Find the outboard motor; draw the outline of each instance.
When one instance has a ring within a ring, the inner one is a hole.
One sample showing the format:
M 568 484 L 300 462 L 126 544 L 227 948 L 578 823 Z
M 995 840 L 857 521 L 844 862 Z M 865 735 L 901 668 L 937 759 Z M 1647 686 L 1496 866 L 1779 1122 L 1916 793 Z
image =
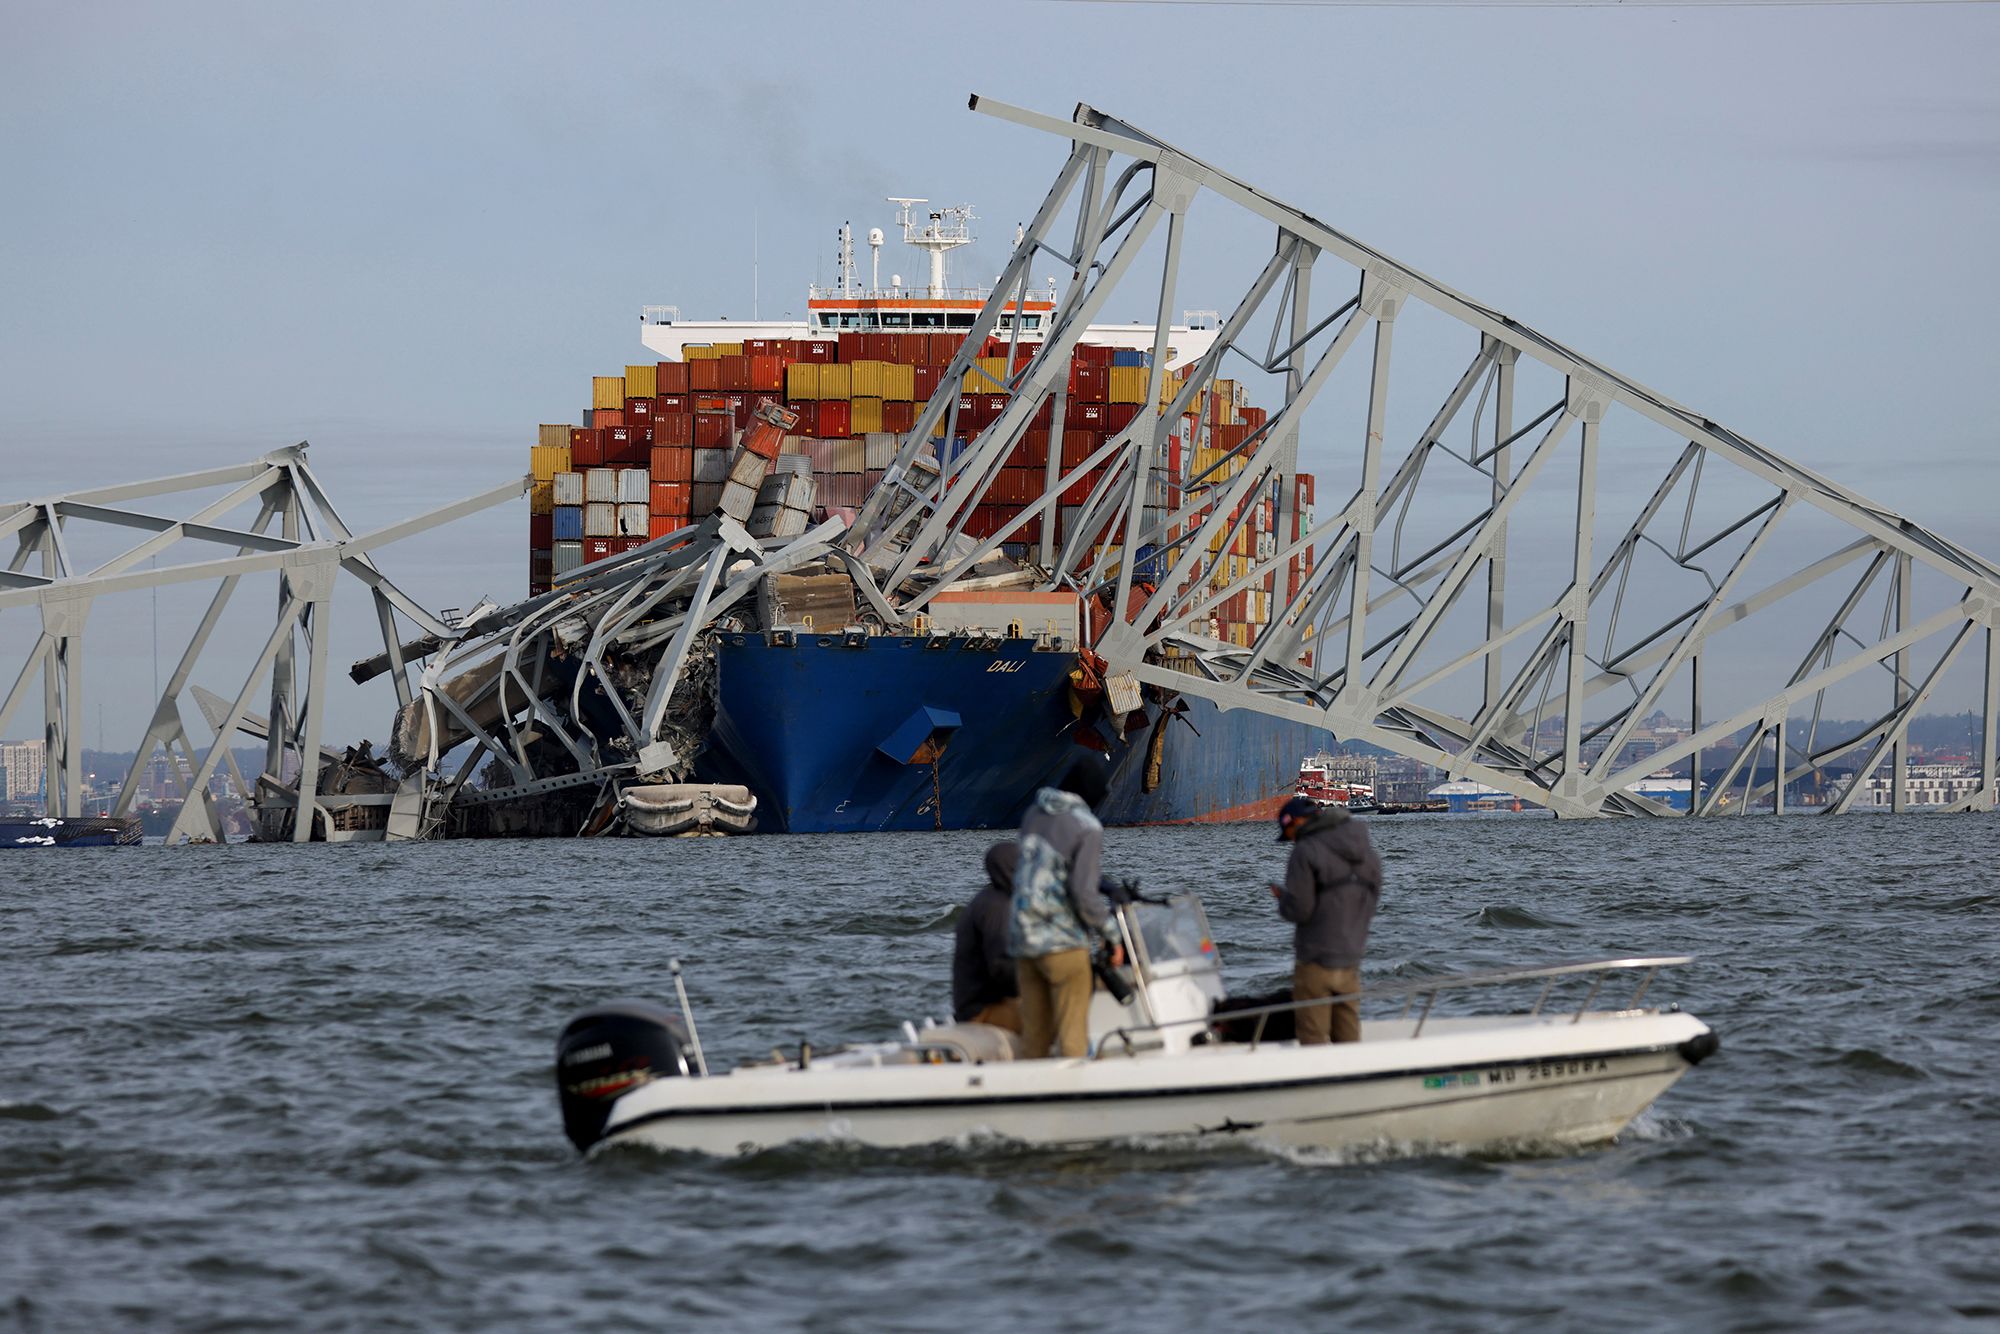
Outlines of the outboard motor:
M 595 1007 L 578 1014 L 567 1023 L 558 1038 L 555 1071 L 566 1133 L 578 1150 L 587 1151 L 600 1137 L 617 1098 L 660 1077 L 689 1076 L 689 1037 L 681 1019 L 659 1005 L 643 1000 L 622 1000 Z

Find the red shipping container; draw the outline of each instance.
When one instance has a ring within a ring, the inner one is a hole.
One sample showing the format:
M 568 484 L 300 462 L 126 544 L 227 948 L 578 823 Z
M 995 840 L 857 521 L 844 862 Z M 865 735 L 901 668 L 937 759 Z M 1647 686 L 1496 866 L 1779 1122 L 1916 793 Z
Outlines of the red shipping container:
M 689 389 L 694 392 L 715 392 L 723 389 L 720 360 L 710 359 L 687 363 L 688 369 Z
M 1106 418 L 1105 430 L 1107 434 L 1114 434 L 1125 429 L 1139 412 L 1139 405 L 1129 404 L 1106 404 L 1105 408 Z
M 909 432 L 915 425 L 917 404 L 911 402 L 895 401 L 885 401 L 882 406 L 883 430 L 900 434 Z
M 684 394 L 690 391 L 689 363 L 682 361 L 660 361 L 656 367 L 657 378 L 656 389 L 660 395 Z
M 743 429 L 748 426 L 752 410 L 758 398 L 748 393 L 728 394 L 733 427 Z
M 734 355 L 726 355 L 717 359 L 720 370 L 720 388 L 725 391 L 745 391 L 749 389 L 750 362 L 748 356 Z
M 697 448 L 725 448 L 731 444 L 732 420 L 727 416 L 703 412 L 693 418 L 693 445 Z
M 777 349 L 777 340 L 763 339 L 744 339 L 742 345 L 744 354 L 750 356 L 773 355 Z
M 627 462 L 631 457 L 633 428 L 622 426 L 607 428 L 601 434 L 604 441 L 604 463 L 614 465 Z
M 656 444 L 650 453 L 649 472 L 655 486 L 664 483 L 681 483 L 692 482 L 693 450 L 685 446 L 661 446 Z
M 667 536 L 679 529 L 689 526 L 691 519 L 687 514 L 665 515 L 655 513 L 649 515 L 649 541 Z
M 1066 427 L 1078 430 L 1101 432 L 1106 429 L 1108 418 L 1105 404 L 1071 400 L 1066 409 Z
M 840 363 L 849 364 L 866 358 L 864 335 L 859 332 L 840 332 L 837 337 L 837 359 Z
M 1108 368 L 1112 363 L 1114 349 L 1108 345 L 1087 344 L 1077 346 L 1074 351 L 1072 361 L 1096 368 Z
M 674 447 L 687 447 L 692 445 L 694 417 L 686 413 L 676 413 L 671 415 L 656 417 L 653 428 L 655 449 L 665 446 Z
M 624 410 L 626 424 L 646 424 L 651 422 L 655 409 L 655 400 L 650 398 L 627 398 Z
M 1300 507 L 1312 505 L 1314 501 L 1314 475 L 1302 473 L 1295 474 L 1297 502 Z
M 837 342 L 830 340 L 815 340 L 798 343 L 797 359 L 804 362 L 821 363 L 832 363 L 839 360 Z
M 662 417 L 687 413 L 693 411 L 689 395 L 683 392 L 663 393 L 654 400 L 654 420 Z
M 684 516 L 688 513 L 691 502 L 691 483 L 684 481 L 663 481 L 655 479 L 650 486 L 650 508 L 652 513 L 658 515 Z
M 1063 492 L 1060 503 L 1064 505 L 1081 505 L 1085 503 L 1100 479 L 1103 471 L 1101 467 L 1083 474 Z
M 595 428 L 571 428 L 572 467 L 578 470 L 586 468 L 603 466 L 605 462 L 605 449 L 602 431 Z
M 779 393 L 784 392 L 784 364 L 779 356 L 771 354 L 748 356 L 747 381 L 746 388 L 752 391 Z
M 1088 365 L 1078 361 L 1072 361 L 1069 380 L 1070 397 L 1076 402 L 1102 403 L 1107 401 L 1108 389 L 1108 373 L 1106 369 Z
M 823 439 L 845 438 L 851 434 L 851 404 L 845 400 L 820 400 L 810 406 L 813 410 L 813 435 Z
M 1046 465 L 1049 451 L 1049 435 L 1046 430 L 1032 429 L 1025 433 L 1021 441 L 1017 443 L 1008 458 L 1006 466 L 1041 469 Z
M 622 409 L 593 409 L 591 426 L 600 429 L 625 425 L 624 413 Z
M 641 456 L 654 445 L 654 426 L 649 424 L 630 425 L 626 429 L 631 430 L 634 445 L 639 448 Z
M 936 392 L 941 376 L 941 370 L 933 365 L 919 365 L 914 370 L 914 390 L 916 399 L 920 402 L 928 401 Z
M 776 460 L 781 450 L 784 438 L 784 429 L 761 418 L 755 418 L 744 430 L 742 445 L 746 452 L 767 460 Z
M 617 553 L 616 548 L 619 538 L 586 538 L 583 542 L 583 558 L 586 564 L 604 559 Z
M 553 541 L 553 514 L 531 514 L 529 522 L 530 532 L 530 547 L 532 551 L 541 552 L 552 550 Z
M 867 333 L 862 335 L 862 352 L 861 359 L 884 361 L 892 361 L 898 335 L 882 333 Z M 847 359 L 843 354 L 843 362 Z
M 1063 434 L 1061 461 L 1063 469 L 1067 471 L 1081 465 L 1102 443 L 1102 436 L 1095 432 L 1086 430 L 1066 430 Z

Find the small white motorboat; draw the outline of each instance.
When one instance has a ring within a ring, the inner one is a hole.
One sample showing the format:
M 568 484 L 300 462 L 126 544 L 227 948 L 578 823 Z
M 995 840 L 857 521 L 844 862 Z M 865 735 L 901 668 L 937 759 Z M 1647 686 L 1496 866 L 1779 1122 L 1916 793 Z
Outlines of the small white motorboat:
M 1287 1000 L 1225 1009 L 1220 963 L 1199 900 L 1192 893 L 1122 905 L 1115 911 L 1130 963 L 1112 980 L 1129 1000 L 1102 988 L 1093 995 L 1089 1056 L 1018 1060 L 1014 1034 L 979 1024 L 905 1026 L 902 1040 L 796 1053 L 710 1075 L 676 961 L 672 967 L 680 1014 L 643 1000 L 612 1003 L 575 1016 L 558 1039 L 556 1075 L 567 1133 L 581 1151 L 620 1143 L 731 1156 L 801 1139 L 828 1139 L 889 1148 L 990 1137 L 1058 1148 L 1134 1140 L 1244 1140 L 1285 1147 L 1401 1146 L 1454 1151 L 1606 1142 L 1718 1045 L 1714 1032 L 1691 1014 L 1641 1006 L 1655 974 L 1689 956 L 1626 958 L 1396 982 L 1364 989 L 1361 1042 L 1301 1047 L 1288 1034 L 1298 1003 Z M 1512 992 L 1534 1002 L 1514 1013 L 1456 1014 L 1460 1001 Z M 1628 996 L 1621 1008 L 1593 1008 L 1613 983 Z M 1583 992 L 1579 1002 L 1554 1005 L 1559 987 Z

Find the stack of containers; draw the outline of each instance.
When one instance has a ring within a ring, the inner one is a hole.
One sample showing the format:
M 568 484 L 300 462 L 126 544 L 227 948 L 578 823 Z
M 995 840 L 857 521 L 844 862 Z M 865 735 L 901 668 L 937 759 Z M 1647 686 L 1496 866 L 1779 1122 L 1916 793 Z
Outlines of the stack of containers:
M 588 563 L 669 534 L 720 509 L 783 536 L 831 510 L 857 510 L 877 486 L 963 339 L 958 333 L 914 331 L 688 346 L 681 360 L 626 366 L 622 376 L 594 377 L 586 425 L 543 426 L 533 456 L 530 533 L 531 590 L 539 592 Z M 1043 496 L 1052 455 L 1061 476 L 1077 470 L 1143 411 L 1161 411 L 1179 394 L 1184 371 L 1165 374 L 1158 406 L 1148 408 L 1149 356 L 1143 351 L 1082 344 L 1072 356 L 1061 424 L 1047 404 L 999 469 L 987 494 L 966 516 L 966 532 L 977 538 L 997 533 Z M 1230 453 L 1252 439 L 1267 420 L 1238 382 L 1218 380 L 1173 424 L 1144 501 L 1148 524 L 1226 486 L 1246 465 Z M 1294 477 L 1293 533 L 1277 534 L 1273 492 L 1248 499 L 1249 518 L 1225 551 L 1218 535 L 1196 580 L 1214 591 L 1268 563 L 1257 583 L 1227 598 L 1198 629 L 1246 645 L 1269 619 L 1280 588 L 1274 554 L 1311 525 L 1312 478 Z M 1007 342 L 991 338 L 959 384 L 957 451 L 1005 412 L 1011 376 Z M 1004 548 L 1016 558 L 1031 555 L 1047 520 L 1057 543 L 1069 538 L 1078 512 L 1105 474 L 1101 462 L 1071 480 L 1053 510 L 1015 526 Z M 1288 596 L 1312 570 L 1312 552 L 1290 558 L 1281 585 Z M 783 429 L 748 431 L 762 401 L 782 403 Z M 1083 560 L 1122 538 L 1122 517 L 1089 536 Z M 797 458 L 796 469 L 768 475 L 780 456 Z M 1015 376 L 1033 349 L 1020 347 L 1011 366 Z M 1141 578 L 1160 573 L 1141 551 Z M 739 441 L 750 457 L 731 457 Z

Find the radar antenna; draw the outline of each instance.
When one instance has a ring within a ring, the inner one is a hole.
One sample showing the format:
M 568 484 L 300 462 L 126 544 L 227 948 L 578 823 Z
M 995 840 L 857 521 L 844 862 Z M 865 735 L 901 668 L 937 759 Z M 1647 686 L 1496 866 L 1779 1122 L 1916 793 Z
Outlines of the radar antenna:
M 888 201 L 899 206 L 898 223 L 902 229 L 904 242 L 927 253 L 930 271 L 929 295 L 936 299 L 946 295 L 944 255 L 949 251 L 971 243 L 973 238 L 967 225 L 974 217 L 971 205 L 945 206 L 929 211 L 927 220 L 920 222 L 911 215 L 912 206 L 928 203 L 926 199 L 914 197 L 888 197 Z

